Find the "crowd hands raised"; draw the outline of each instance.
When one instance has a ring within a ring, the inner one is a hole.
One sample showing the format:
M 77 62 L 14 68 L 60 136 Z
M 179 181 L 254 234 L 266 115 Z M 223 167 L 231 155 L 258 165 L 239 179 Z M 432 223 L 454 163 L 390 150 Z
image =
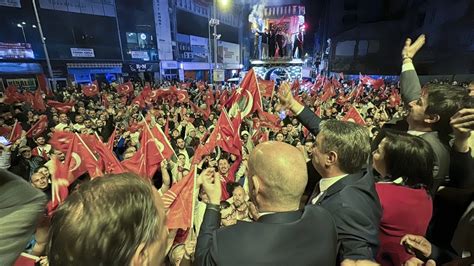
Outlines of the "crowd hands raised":
M 345 81 L 342 76 L 329 80 L 318 78 L 316 86 L 309 90 L 283 82 L 271 96 L 262 98 L 262 109 L 269 115 L 249 114 L 229 136 L 238 134 L 239 152 L 231 152 L 217 141 L 210 151 L 201 152 L 212 140 L 213 132 L 224 126 L 219 122 L 225 106 L 237 89 L 226 85 L 216 88 L 201 82 L 155 84 L 172 95 L 149 101 L 139 96 L 152 86 L 136 84 L 134 94 L 125 97 L 112 86 L 103 84 L 99 94 L 87 98 L 79 88 L 69 87 L 57 92 L 50 100 L 72 104 L 68 111 L 49 107 L 40 113 L 27 104 L 3 105 L 0 125 L 7 138 L 12 137 L 18 124 L 23 128 L 12 143 L 0 144 L 0 165 L 5 181 L 18 186 L 0 194 L 0 199 L 11 197 L 21 211 L 14 225 L 7 215 L 0 216 L 0 227 L 17 233 L 0 238 L 0 260 L 12 263 L 20 252 L 29 253 L 41 265 L 156 265 L 164 262 L 173 265 L 431 265 L 451 262 L 471 263 L 474 243 L 473 215 L 474 161 L 472 156 L 474 119 L 474 84 L 456 85 L 438 82 L 421 87 L 412 60 L 425 42 L 423 35 L 414 42 L 408 39 L 402 51 L 403 65 L 399 84 L 373 85 L 374 81 Z M 122 163 L 142 154 L 141 162 L 146 165 L 159 154 L 147 154 L 142 150 L 144 130 L 159 128 L 172 147 L 173 155 L 162 159 L 148 177 L 127 167 L 119 174 L 103 169 L 104 178 L 96 178 L 88 172 L 73 180 L 54 178 L 58 162 L 65 162 L 68 156 L 55 139 L 63 132 L 74 132 L 86 140 L 88 134 L 110 145 L 118 161 Z M 44 208 L 64 186 L 68 188 L 70 196 L 58 206 Z M 41 134 L 29 134 L 42 116 L 47 115 L 49 125 Z M 166 198 L 176 193 L 171 202 L 186 205 L 191 200 L 190 209 L 173 210 Z M 190 218 L 190 226 L 179 229 L 169 225 L 184 217 Z M 0 204 L 0 215 L 13 213 Z M 16 245 L 7 247 L 4 243 L 16 239 Z M 281 122 L 267 118 L 279 115 Z M 188 92 L 180 99 L 181 87 Z M 13 177 L 12 172 L 32 185 Z M 192 178 L 196 184 L 186 185 Z

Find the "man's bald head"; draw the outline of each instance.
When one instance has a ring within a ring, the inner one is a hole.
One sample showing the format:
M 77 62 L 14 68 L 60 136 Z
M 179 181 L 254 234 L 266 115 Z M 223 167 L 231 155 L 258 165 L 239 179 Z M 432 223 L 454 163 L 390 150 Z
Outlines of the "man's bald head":
M 285 211 L 297 208 L 307 183 L 307 171 L 306 162 L 301 152 L 296 148 L 286 143 L 270 141 L 258 145 L 251 153 L 248 164 L 249 168 L 250 190 L 252 201 L 256 204 L 260 211 Z

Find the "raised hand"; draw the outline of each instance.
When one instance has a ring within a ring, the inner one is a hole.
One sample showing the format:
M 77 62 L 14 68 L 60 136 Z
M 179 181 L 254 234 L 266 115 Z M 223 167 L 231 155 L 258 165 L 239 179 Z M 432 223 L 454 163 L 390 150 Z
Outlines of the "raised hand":
M 405 45 L 402 51 L 402 58 L 405 59 L 412 59 L 416 54 L 423 46 L 425 43 L 425 36 L 423 33 L 422 36 L 421 34 L 413 44 L 412 41 L 409 37 L 405 42 Z
M 220 205 L 221 193 L 222 187 L 221 189 L 220 179 L 215 177 L 215 172 L 214 168 L 208 168 L 203 171 L 199 177 L 202 181 L 202 186 L 205 192 L 209 197 L 209 200 L 211 204 Z
M 451 117 L 450 124 L 453 130 L 454 136 L 455 137 L 454 142 L 454 147 L 457 151 L 461 152 L 465 152 L 469 151 L 468 140 L 470 136 L 471 132 L 474 128 L 474 108 L 464 108 L 459 111 L 453 116 Z
M 407 251 L 412 254 L 414 255 L 416 251 L 419 251 L 424 257 L 428 257 L 431 255 L 432 249 L 431 243 L 425 238 L 422 236 L 406 234 L 401 240 L 401 244 L 409 247 Z

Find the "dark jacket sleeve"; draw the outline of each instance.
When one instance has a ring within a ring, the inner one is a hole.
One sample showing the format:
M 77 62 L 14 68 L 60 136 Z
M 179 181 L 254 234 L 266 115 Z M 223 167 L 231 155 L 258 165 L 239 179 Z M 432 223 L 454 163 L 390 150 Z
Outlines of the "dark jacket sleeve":
M 2 233 L 0 235 L 0 261 L 2 265 L 12 265 L 19 255 L 25 248 L 27 243 L 31 238 L 35 230 L 38 219 L 44 210 L 46 199 L 46 195 L 41 191 L 36 189 L 19 177 L 10 172 L 4 170 L 0 170 L 0 229 Z
M 451 148 L 450 172 L 450 181 L 452 186 L 457 188 L 466 189 L 474 186 L 474 159 L 471 154 L 470 150 L 466 153 L 458 152 Z
M 420 82 L 417 75 L 416 70 L 412 69 L 414 70 L 408 70 L 401 73 L 400 79 L 401 93 L 402 99 L 407 106 L 410 102 L 418 100 L 421 96 L 421 87 Z
M 216 237 L 216 230 L 219 229 L 220 221 L 220 213 L 214 210 L 210 209 L 206 209 L 205 213 L 198 238 L 197 243 L 195 254 L 195 265 L 217 265 L 216 256 L 217 252 Z
M 319 133 L 319 126 L 322 120 L 314 113 L 307 107 L 305 106 L 303 110 L 297 117 L 297 118 L 302 124 L 305 127 L 315 136 Z

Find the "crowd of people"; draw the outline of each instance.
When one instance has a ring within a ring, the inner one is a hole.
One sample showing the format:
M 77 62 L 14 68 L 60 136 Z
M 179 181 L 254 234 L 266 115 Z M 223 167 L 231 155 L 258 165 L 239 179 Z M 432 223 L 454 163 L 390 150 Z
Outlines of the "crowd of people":
M 332 78 L 318 77 L 314 84 L 283 83 L 267 88 L 251 70 L 237 88 L 227 84 L 216 86 L 197 81 L 181 82 L 101 84 L 63 88 L 53 93 L 37 89 L 41 99 L 26 96 L 15 88 L 9 88 L 1 105 L 0 132 L 4 137 L 0 143 L 0 262 L 10 266 L 20 257 L 28 257 L 43 265 L 159 265 L 164 262 L 171 265 L 432 265 L 454 261 L 468 265 L 473 262 L 474 242 L 474 161 L 473 157 L 474 101 L 474 84 L 429 83 L 421 88 L 412 59 L 425 42 L 423 35 L 414 42 L 407 40 L 402 53 L 402 70 L 399 84 L 390 84 L 363 76 L 357 81 L 345 80 L 342 74 Z

